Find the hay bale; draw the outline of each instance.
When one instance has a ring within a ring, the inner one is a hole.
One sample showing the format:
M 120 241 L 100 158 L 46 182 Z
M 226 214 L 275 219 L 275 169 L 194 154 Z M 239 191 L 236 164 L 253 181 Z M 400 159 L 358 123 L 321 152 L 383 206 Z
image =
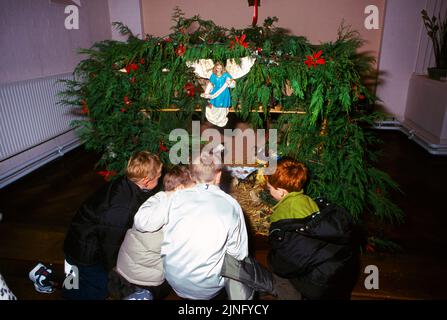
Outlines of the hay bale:
M 238 201 L 242 208 L 245 215 L 248 219 L 250 226 L 249 226 L 255 234 L 258 234 L 268 236 L 268 232 L 270 224 L 269 219 L 272 209 L 271 211 L 272 206 L 262 200 L 261 194 L 264 190 L 264 186 L 254 174 L 243 180 L 233 181 L 231 191 L 231 195 Z

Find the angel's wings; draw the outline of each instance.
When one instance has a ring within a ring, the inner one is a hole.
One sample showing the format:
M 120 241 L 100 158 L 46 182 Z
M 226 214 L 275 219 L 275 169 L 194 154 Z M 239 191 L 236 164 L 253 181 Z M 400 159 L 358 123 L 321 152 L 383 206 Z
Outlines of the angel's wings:
M 249 57 L 244 57 L 240 59 L 240 64 L 237 64 L 236 59 L 227 59 L 225 67 L 226 71 L 231 75 L 233 79 L 237 79 L 242 77 L 248 73 L 255 62 L 255 58 Z M 211 75 L 214 64 L 213 60 L 209 59 L 200 59 L 195 61 L 187 61 L 186 63 L 188 67 L 194 68 L 194 72 L 198 77 L 205 78 L 209 79 Z
M 186 63 L 187 67 L 194 68 L 194 72 L 197 76 L 201 78 L 205 78 L 209 79 L 212 73 L 212 70 L 214 66 L 214 64 L 213 60 L 209 59 L 198 59 L 200 60 L 192 61 L 187 61 Z

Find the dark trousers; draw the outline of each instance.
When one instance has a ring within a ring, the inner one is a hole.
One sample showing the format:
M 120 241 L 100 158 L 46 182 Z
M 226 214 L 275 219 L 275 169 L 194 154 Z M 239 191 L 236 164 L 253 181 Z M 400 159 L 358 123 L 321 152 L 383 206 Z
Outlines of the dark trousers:
M 161 285 L 157 286 L 142 286 L 133 284 L 127 281 L 127 280 L 114 270 L 109 273 L 109 282 L 108 287 L 110 295 L 112 299 L 122 299 L 136 291 L 140 288 L 146 289 L 150 291 L 154 297 L 154 300 L 159 300 L 163 299 L 168 296 L 172 289 L 166 280 Z
M 66 257 L 67 262 L 77 267 L 79 275 L 77 275 L 79 278 L 79 288 L 74 288 L 68 289 L 63 286 L 62 293 L 63 298 L 71 300 L 105 300 L 108 296 L 108 274 L 102 265 L 99 264 L 87 266 L 81 266 L 77 265 L 72 261 Z

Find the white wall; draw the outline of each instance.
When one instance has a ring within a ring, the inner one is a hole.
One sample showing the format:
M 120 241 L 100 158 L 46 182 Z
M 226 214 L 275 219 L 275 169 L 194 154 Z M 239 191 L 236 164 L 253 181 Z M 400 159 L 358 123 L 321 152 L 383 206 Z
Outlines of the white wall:
M 96 42 L 111 38 L 111 33 L 108 4 L 107 0 L 81 0 L 79 10 L 79 29 L 66 30 L 65 25 L 66 16 L 65 7 L 74 3 L 68 0 L 0 0 L 0 44 L 2 60 L 0 64 L 0 100 L 1 104 L 0 115 L 2 128 L 8 131 L 0 136 L 0 150 L 5 150 L 7 146 L 14 145 L 13 152 L 2 157 L 0 161 L 0 189 L 4 186 L 79 145 L 79 140 L 69 125 L 70 120 L 76 118 L 69 109 L 57 104 L 56 94 L 60 91 L 54 83 L 56 79 L 69 77 L 78 63 L 86 57 L 78 54 L 78 48 L 89 48 Z M 16 95 L 5 95 L 12 88 Z
M 109 12 L 110 18 L 110 22 L 121 22 L 125 25 L 127 25 L 134 35 L 139 35 L 140 39 L 143 34 L 142 28 L 141 9 L 141 4 L 140 0 L 108 0 Z M 112 39 L 121 41 L 125 41 L 127 37 L 122 36 L 116 29 L 112 28 Z
M 66 4 L 45 0 L 0 0 L 0 44 L 2 60 L 0 64 L 0 83 L 6 83 L 50 76 L 71 72 L 82 58 L 76 51 L 80 48 L 87 48 L 97 41 L 111 38 L 110 24 L 107 0 L 82 0 L 79 9 L 79 29 L 67 30 L 64 24 L 67 15 L 64 11 Z
M 358 31 L 366 42 L 360 50 L 367 52 L 373 56 L 378 57 L 383 26 L 383 16 L 385 5 L 385 0 L 262 0 L 258 15 L 258 25 L 262 25 L 265 18 L 275 16 L 279 18 L 277 26 L 288 29 L 292 34 L 307 37 L 310 42 L 317 44 L 321 42 L 335 41 L 337 37 L 337 32 L 342 22 Z M 171 28 L 174 22 L 170 20 L 174 9 L 178 5 L 188 18 L 198 14 L 203 19 L 209 19 L 219 25 L 229 28 L 246 28 L 252 23 L 253 7 L 248 6 L 247 0 L 142 0 L 143 23 L 145 33 L 157 36 L 165 36 L 172 32 Z M 370 5 L 376 5 L 379 11 L 379 29 L 365 29 L 364 22 L 367 16 L 364 9 Z
M 78 55 L 78 49 L 91 47 L 95 42 L 111 39 L 126 40 L 110 26 L 112 21 L 120 21 L 127 25 L 135 35 L 142 34 L 140 0 L 0 0 L 0 42 L 2 61 L 0 65 L 0 99 L 5 96 L 6 88 L 16 88 L 17 97 L 12 101 L 5 101 L 6 107 L 0 110 L 0 115 L 13 106 L 18 106 L 14 114 L 18 117 L 0 117 L 3 121 L 2 126 L 8 130 L 6 134 L 0 135 L 0 151 L 4 146 L 15 145 L 14 153 L 0 159 L 0 188 L 10 183 L 79 145 L 79 141 L 73 130 L 63 133 L 71 128 L 69 124 L 74 115 L 66 119 L 66 128 L 61 125 L 57 127 L 59 131 L 54 135 L 55 124 L 66 111 L 53 101 L 57 93 L 51 85 L 44 86 L 39 85 L 60 77 L 67 77 L 85 56 Z M 65 6 L 75 4 L 79 7 L 79 29 L 66 30 L 65 19 L 69 16 L 65 12 Z M 39 89 L 33 102 L 22 103 L 21 97 L 29 96 L 29 92 L 21 92 L 23 81 L 31 87 Z M 26 134 L 24 129 L 36 125 L 32 115 L 39 115 L 34 118 L 44 119 L 37 124 L 38 134 Z M 21 117 L 17 110 L 29 110 L 29 117 Z M 18 119 L 20 124 L 12 123 L 10 119 Z
M 426 74 L 426 68 L 434 65 L 433 51 L 431 43 L 428 39 L 421 17 L 421 10 L 426 9 L 431 14 L 447 8 L 447 0 L 388 0 L 386 4 L 386 9 L 381 52 L 379 62 L 380 83 L 377 90 L 378 97 L 383 100 L 382 104 L 384 111 L 392 115 L 398 120 L 402 122 L 404 120 L 409 84 L 410 80 L 413 73 Z

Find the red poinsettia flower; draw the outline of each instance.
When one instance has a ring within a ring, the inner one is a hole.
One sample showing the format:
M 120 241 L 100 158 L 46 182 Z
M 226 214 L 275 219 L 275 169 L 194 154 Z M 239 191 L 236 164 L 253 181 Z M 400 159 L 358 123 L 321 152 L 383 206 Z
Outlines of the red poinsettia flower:
M 167 43 L 172 42 L 172 39 L 169 37 L 165 38 L 162 40 Z
M 81 113 L 84 114 L 88 114 L 89 112 L 88 106 L 85 99 L 82 99 L 81 101 L 82 109 Z
M 189 82 L 188 83 L 187 82 L 183 88 L 186 92 L 187 96 L 192 97 L 194 96 L 195 92 L 195 88 L 193 83 Z
M 126 71 L 127 74 L 128 72 L 128 74 L 132 71 L 136 71 L 138 69 L 138 65 L 134 63 L 132 63 L 130 64 L 125 67 Z
M 180 44 L 177 48 L 175 52 L 177 56 L 181 56 L 185 54 L 184 53 L 186 52 L 186 47 L 182 44 Z
M 90 112 L 89 111 L 87 106 L 83 106 L 82 109 L 81 113 L 85 115 L 86 115 Z
M 358 86 L 354 84 L 353 86 L 352 84 L 352 90 L 353 90 L 355 95 L 358 100 L 362 101 L 366 99 L 365 95 L 362 94 Z
M 238 44 L 244 47 L 244 48 L 248 48 L 249 45 L 248 42 L 245 42 L 246 36 L 244 33 L 240 38 L 237 36 L 235 36 L 235 41 L 232 40 L 230 43 L 230 46 L 231 50 L 234 46 L 234 45 Z
M 170 150 L 162 143 L 164 142 L 160 142 L 159 147 L 159 153 L 162 152 L 167 152 Z
M 145 59 L 143 58 L 140 59 L 140 64 L 144 65 L 145 63 Z
M 316 53 L 313 53 L 313 56 L 307 55 L 307 59 L 305 62 L 309 69 L 312 65 L 315 69 L 318 63 L 319 64 L 321 65 L 326 63 L 326 62 L 324 58 L 320 58 L 323 53 L 323 51 L 321 50 Z
M 119 110 L 123 113 L 125 113 L 127 111 L 126 108 L 124 108 L 124 107 Z
M 102 176 L 103 176 L 103 177 L 105 181 L 109 181 L 110 178 L 116 175 L 116 171 L 115 170 L 109 171 L 105 170 L 107 171 L 100 171 L 96 173 L 100 175 Z
M 127 97 L 129 96 L 125 96 L 124 99 L 125 106 L 126 104 L 127 106 L 131 104 L 131 102 L 129 98 Z

